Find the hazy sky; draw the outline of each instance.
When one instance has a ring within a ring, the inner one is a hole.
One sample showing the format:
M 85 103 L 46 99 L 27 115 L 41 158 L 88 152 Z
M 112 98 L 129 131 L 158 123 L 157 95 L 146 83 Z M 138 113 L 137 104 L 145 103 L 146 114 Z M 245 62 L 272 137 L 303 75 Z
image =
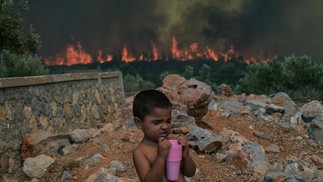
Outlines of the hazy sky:
M 248 55 L 256 54 L 266 56 L 297 54 L 298 55 L 306 54 L 319 61 L 323 61 L 323 0 L 317 0 L 90 0 L 29 0 L 30 11 L 26 14 L 26 23 L 32 24 L 41 37 L 42 42 L 41 55 L 47 57 L 63 51 L 68 44 L 75 44 L 79 41 L 85 50 L 96 56 L 98 49 L 107 52 L 115 52 L 126 44 L 133 53 L 150 49 L 151 41 L 155 42 L 159 50 L 170 51 L 172 35 L 175 35 L 179 43 L 179 47 L 188 47 L 191 42 L 198 42 L 202 46 L 208 46 L 218 50 L 228 49 L 233 44 L 238 51 Z

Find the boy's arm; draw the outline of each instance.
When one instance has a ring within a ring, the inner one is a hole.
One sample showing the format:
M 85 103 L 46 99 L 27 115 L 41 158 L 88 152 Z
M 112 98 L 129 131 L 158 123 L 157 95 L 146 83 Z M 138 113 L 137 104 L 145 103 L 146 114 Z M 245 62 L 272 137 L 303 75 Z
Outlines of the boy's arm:
M 152 166 L 150 166 L 150 164 L 146 157 L 144 156 L 143 152 L 138 149 L 134 151 L 133 155 L 133 159 L 136 170 L 141 182 L 150 181 L 148 182 L 155 181 L 162 181 L 164 174 L 165 159 L 160 158 L 162 157 L 157 157 Z
M 190 155 L 186 155 L 186 156 L 182 158 L 182 165 L 181 163 L 182 168 L 182 172 L 185 176 L 190 177 L 194 176 L 196 171 L 196 165 L 191 156 Z
M 195 175 L 196 169 L 196 165 L 189 153 L 189 146 L 186 137 L 178 137 L 179 141 L 181 144 L 183 148 L 183 152 L 181 164 L 181 170 L 184 175 L 188 177 L 191 177 Z
M 133 159 L 136 170 L 139 177 L 142 182 L 147 181 L 145 182 L 150 182 L 154 181 L 155 182 L 162 181 L 165 175 L 165 167 L 166 159 L 169 149 L 171 145 L 167 140 L 163 138 L 159 138 L 157 156 L 153 164 L 151 166 L 148 160 L 142 151 L 138 148 L 134 150 L 133 155 Z

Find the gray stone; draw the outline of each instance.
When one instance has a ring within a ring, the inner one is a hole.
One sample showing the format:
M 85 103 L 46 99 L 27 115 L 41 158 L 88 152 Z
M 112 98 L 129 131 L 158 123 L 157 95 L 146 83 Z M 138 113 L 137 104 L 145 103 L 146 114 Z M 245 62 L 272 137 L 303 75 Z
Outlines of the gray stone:
M 179 128 L 186 127 L 188 130 L 194 127 L 195 125 L 196 127 L 195 119 L 194 117 L 186 115 L 179 115 L 175 118 L 173 118 L 171 122 L 172 128 Z
M 78 149 L 78 145 L 74 144 L 70 145 L 68 145 L 63 148 L 62 149 L 61 153 L 62 155 L 66 155 L 74 152 Z
M 291 130 L 296 128 L 295 124 L 283 122 L 284 123 L 279 123 L 279 126 L 287 130 Z
M 61 174 L 61 179 L 60 177 L 61 181 L 62 182 L 64 182 L 66 180 L 72 179 L 72 177 L 67 171 L 63 171 Z
M 220 106 L 224 111 L 225 112 L 236 115 L 240 115 L 241 107 L 244 105 L 241 102 L 234 100 L 230 101 L 224 101 Z
M 275 94 L 273 98 L 271 99 L 269 104 L 274 104 L 276 105 L 284 108 L 284 112 L 286 116 L 290 117 L 294 115 L 297 111 L 297 106 L 294 101 L 292 101 L 290 97 L 286 94 L 282 92 L 278 92 L 280 93 Z
M 307 177 L 293 175 L 291 176 L 286 178 L 280 181 L 283 182 L 311 182 L 311 179 Z
M 242 149 L 243 152 L 246 153 L 246 160 L 249 160 L 248 163 L 249 168 L 253 169 L 254 171 L 259 173 L 260 174 L 264 174 L 267 170 L 269 167 L 269 161 L 266 155 L 265 156 L 265 152 L 261 145 L 256 141 L 251 143 L 250 143 L 243 146 Z M 250 159 L 247 158 L 251 157 L 250 158 Z
M 225 159 L 228 155 L 229 154 L 223 154 L 219 152 L 217 152 L 215 156 L 217 162 L 219 162 L 219 163 L 224 161 Z
M 318 101 L 316 100 L 314 100 L 310 102 L 303 105 L 300 110 L 302 118 L 304 121 L 305 122 L 310 122 L 315 118 L 323 114 L 323 108 L 322 104 Z
M 29 157 L 32 157 L 40 154 L 51 155 L 56 155 L 60 148 L 71 145 L 70 139 L 68 135 L 66 134 L 52 134 L 48 132 L 40 130 L 38 131 L 33 133 L 29 133 L 24 136 L 22 148 L 23 148 L 22 154 L 23 160 Z
M 135 125 L 134 118 L 132 117 L 130 118 L 126 121 L 125 127 L 124 125 L 125 128 L 134 127 Z
M 200 152 L 209 154 L 214 152 L 221 148 L 223 146 L 222 139 L 224 139 L 220 136 L 217 136 L 210 132 L 197 126 L 194 126 L 189 132 L 187 135 L 188 143 L 192 146 L 196 148 Z
M 291 179 L 288 180 L 293 180 L 298 178 L 302 180 L 309 181 L 313 178 L 314 178 L 315 174 L 314 170 L 313 170 L 309 168 L 304 165 L 297 163 L 294 161 L 288 161 L 288 162 L 285 169 L 286 176 L 291 176 Z
M 99 154 L 95 154 L 89 158 L 88 158 L 84 160 L 84 165 L 94 166 L 95 165 L 98 163 L 103 159 L 105 158 L 101 155 Z
M 109 150 L 109 146 L 107 144 L 103 144 L 100 148 L 100 150 L 107 152 Z
M 246 105 L 250 106 L 251 110 L 252 111 L 256 111 L 260 109 L 261 108 L 266 108 L 267 104 L 266 102 L 251 100 L 247 100 L 246 103 Z
M 90 135 L 87 130 L 83 129 L 77 129 L 69 133 L 70 137 L 72 141 L 73 142 L 78 143 L 82 143 L 86 142 L 90 137 L 91 139 L 91 135 Z
M 250 114 L 251 112 L 251 107 L 249 106 L 242 106 L 240 110 L 240 114 L 242 115 L 246 114 Z
M 95 119 L 101 119 L 99 112 L 99 107 L 97 105 L 93 105 L 92 109 L 92 113 Z
M 276 153 L 280 152 L 280 150 L 279 146 L 278 146 L 274 144 L 270 144 L 269 146 L 265 148 L 265 151 L 268 152 Z
M 28 176 L 32 178 L 41 178 L 45 175 L 46 175 L 50 167 L 54 164 L 55 161 L 56 160 L 48 156 L 42 154 L 34 158 L 29 158 L 24 161 L 23 166 L 23 172 Z
M 188 109 L 186 105 L 180 105 L 175 108 L 172 108 L 172 118 L 177 118 L 179 116 L 188 116 Z
M 264 179 L 263 182 L 272 182 L 277 181 L 282 178 L 285 178 L 286 176 L 287 175 L 283 172 L 268 172 L 264 175 Z
M 269 104 L 266 109 L 266 113 L 270 114 L 270 115 L 276 112 L 283 113 L 284 113 L 284 108 L 280 106 L 278 106 L 274 104 Z
M 94 174 L 90 175 L 90 177 L 84 182 L 120 182 L 118 177 L 110 173 L 112 172 L 108 171 L 110 170 L 106 168 L 101 168 Z
M 110 167 L 116 169 L 117 174 L 118 173 L 122 172 L 126 172 L 128 168 L 124 163 L 118 160 L 112 160 L 110 163 Z
M 213 111 L 218 109 L 218 103 L 216 103 L 216 102 L 212 100 L 209 104 L 208 106 L 208 110 L 212 110 Z
M 263 132 L 255 131 L 252 132 L 254 136 L 264 139 L 268 140 L 270 137 L 269 135 Z
M 273 163 L 269 168 L 268 171 L 273 172 L 284 172 L 284 167 L 282 163 L 278 163 L 277 162 Z
M 319 143 L 323 144 L 323 120 L 321 120 L 315 119 L 311 122 L 310 127 L 308 130 L 310 138 L 317 142 L 321 142 Z

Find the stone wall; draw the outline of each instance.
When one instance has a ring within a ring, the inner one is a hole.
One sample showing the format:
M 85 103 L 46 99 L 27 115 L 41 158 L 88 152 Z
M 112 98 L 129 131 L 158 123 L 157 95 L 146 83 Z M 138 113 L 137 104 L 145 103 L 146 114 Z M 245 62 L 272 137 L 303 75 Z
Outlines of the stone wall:
M 95 72 L 91 73 L 79 73 L 56 75 L 51 75 L 0 79 L 0 176 L 4 173 L 13 173 L 21 166 L 21 156 L 20 151 L 22 142 L 22 138 L 26 133 L 38 130 L 45 130 L 54 133 L 59 133 L 68 132 L 78 128 L 98 128 L 106 121 L 110 114 L 123 107 L 125 99 L 122 77 L 121 72 L 112 72 L 98 73 Z

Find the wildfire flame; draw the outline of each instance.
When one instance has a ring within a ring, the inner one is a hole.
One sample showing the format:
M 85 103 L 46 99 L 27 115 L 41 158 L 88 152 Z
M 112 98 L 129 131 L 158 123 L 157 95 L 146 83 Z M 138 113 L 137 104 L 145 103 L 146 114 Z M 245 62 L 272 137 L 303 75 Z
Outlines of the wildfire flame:
M 176 40 L 175 36 L 173 36 L 172 43 L 172 52 L 171 50 L 173 58 L 178 59 L 182 58 L 181 57 L 181 52 L 178 48 L 177 46 L 178 46 L 177 40 Z
M 112 61 L 113 58 L 112 55 L 108 54 L 106 55 L 106 59 L 103 59 L 102 56 L 102 51 L 100 50 L 98 51 L 98 55 L 97 59 L 99 62 L 99 63 L 103 64 L 101 63 Z
M 207 46 L 204 49 L 200 47 L 198 43 L 196 42 L 191 43 L 188 50 L 181 50 L 178 45 L 178 42 L 175 36 L 172 37 L 171 52 L 172 57 L 171 59 L 184 61 L 198 59 L 210 59 L 216 61 L 222 60 L 226 61 L 235 59 L 239 57 L 239 53 L 235 50 L 233 45 L 231 45 L 228 51 L 216 52 L 211 48 Z M 69 65 L 67 66 L 78 64 L 89 64 L 93 62 L 91 55 L 85 52 L 82 48 L 81 44 L 77 43 L 75 47 L 71 45 L 66 48 L 65 53 L 58 54 L 54 60 L 50 57 L 45 59 L 45 64 L 48 65 Z M 128 63 L 138 60 L 145 61 L 153 61 L 160 60 L 158 49 L 156 44 L 151 40 L 151 54 L 142 54 L 136 58 L 131 53 L 128 48 L 126 43 L 121 52 L 121 60 Z M 103 57 L 103 53 L 100 49 L 96 58 L 96 62 L 103 63 L 108 62 L 113 60 L 112 54 L 106 54 L 105 58 Z M 243 61 L 248 64 L 256 62 L 268 62 L 272 61 L 269 58 L 260 60 L 255 58 L 253 55 L 249 58 L 244 57 Z
M 131 55 L 127 48 L 127 45 L 125 45 L 122 51 L 122 61 L 125 61 L 127 63 L 132 62 L 136 60 L 136 58 Z
M 155 45 L 152 41 L 151 43 L 153 55 L 153 58 L 152 59 L 156 61 L 157 59 L 158 61 L 158 50 L 156 44 Z
M 45 60 L 45 64 L 48 65 L 67 65 L 69 66 L 77 64 L 89 64 L 93 62 L 90 54 L 89 54 L 84 51 L 83 51 L 82 47 L 80 43 L 77 43 L 77 46 L 75 47 L 72 45 L 68 46 L 66 50 L 64 55 L 57 55 L 55 61 L 53 61 L 49 58 L 46 58 Z

